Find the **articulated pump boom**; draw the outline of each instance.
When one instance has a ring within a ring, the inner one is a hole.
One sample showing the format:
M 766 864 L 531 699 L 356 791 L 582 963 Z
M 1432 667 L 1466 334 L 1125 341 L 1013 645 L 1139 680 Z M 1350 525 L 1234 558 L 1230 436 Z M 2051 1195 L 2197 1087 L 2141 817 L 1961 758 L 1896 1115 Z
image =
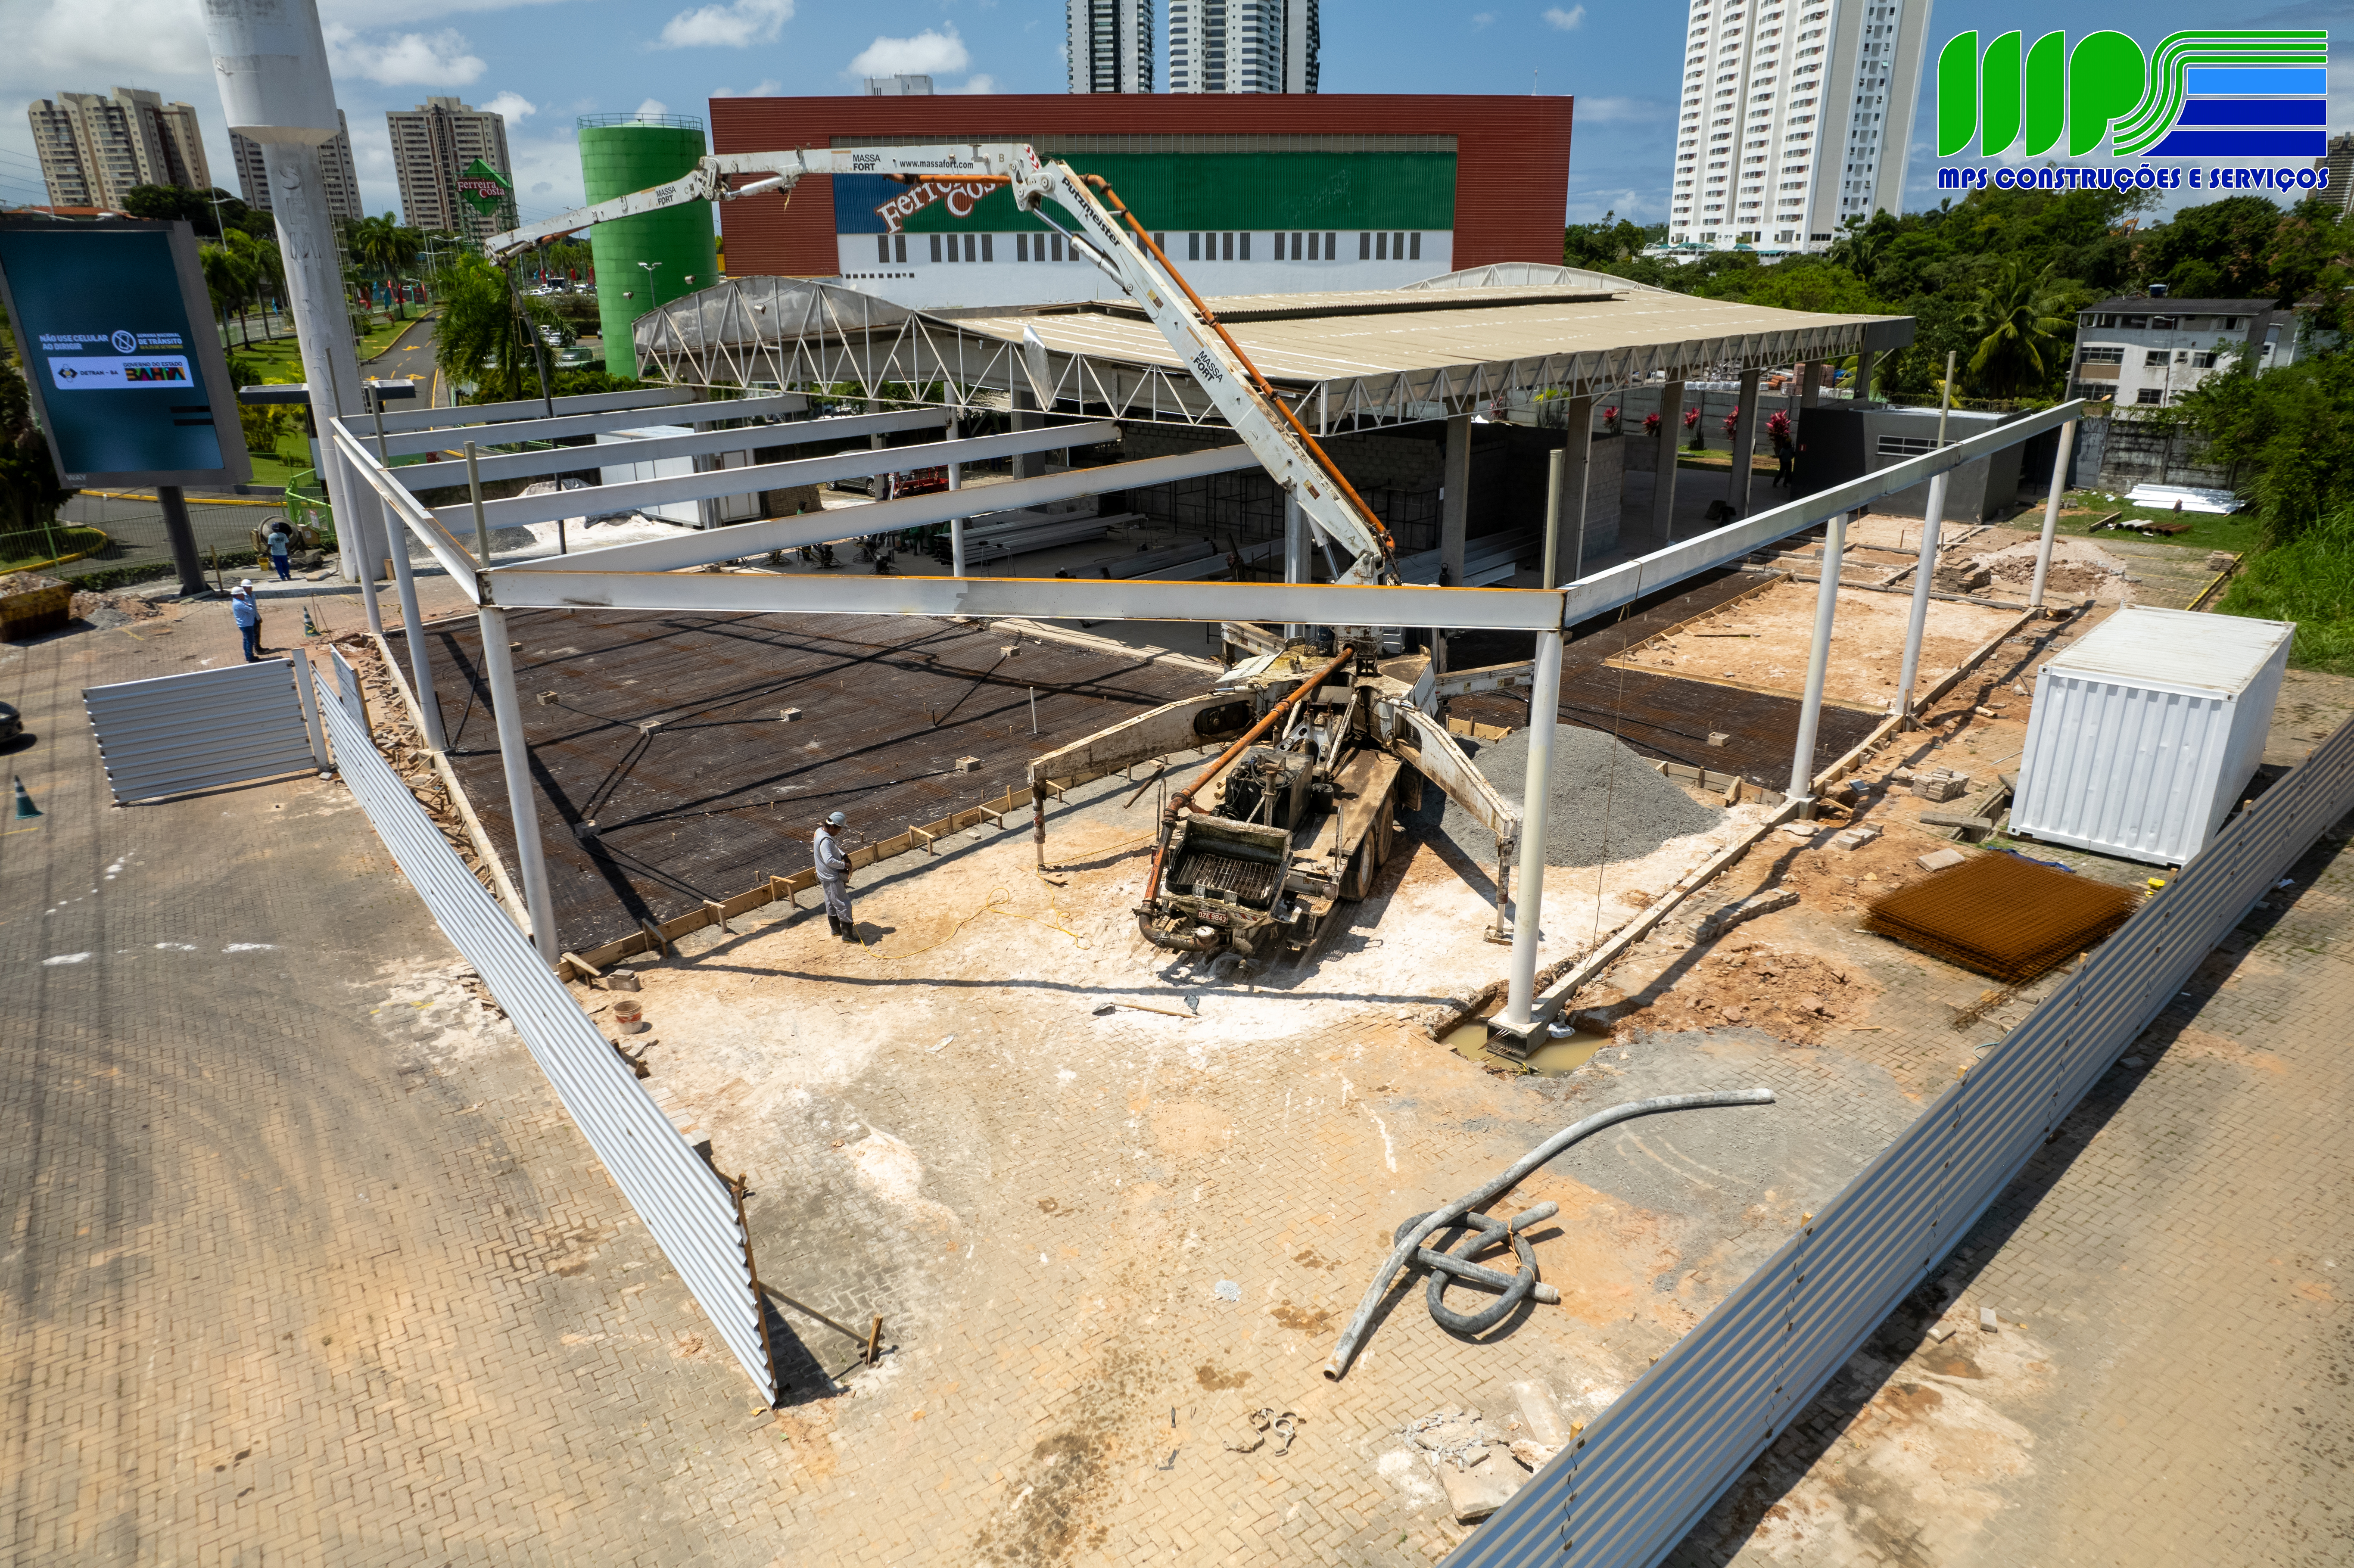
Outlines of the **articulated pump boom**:
M 933 179 L 1008 184 L 1018 207 L 1055 227 L 1148 314 L 1246 445 L 1345 561 L 1334 581 L 1357 584 L 1394 583 L 1394 547 L 1387 530 L 1108 185 L 1099 176 L 1084 176 L 1061 162 L 1043 162 L 1027 144 L 909 147 L 811 149 L 708 155 L 679 179 L 490 238 L 485 251 L 501 262 L 543 240 L 592 225 L 694 202 L 738 200 L 764 193 L 791 190 L 804 175 L 870 175 L 911 184 Z M 1044 208 L 1050 201 L 1076 220 L 1085 232 L 1063 228 Z M 730 188 L 730 179 L 748 175 L 750 182 Z
M 1268 650 L 1234 668 L 1214 691 L 1164 705 L 1033 760 L 1034 830 L 1044 866 L 1044 802 L 1062 779 L 1090 777 L 1211 744 L 1225 749 L 1162 813 L 1150 882 L 1136 912 L 1141 933 L 1158 947 L 1204 960 L 1214 975 L 1289 953 L 1304 960 L 1347 920 L 1343 906 L 1367 896 L 1426 779 L 1496 834 L 1496 933 L 1500 937 L 1521 817 L 1471 765 L 1435 713 L 1444 695 L 1526 683 L 1528 664 L 1439 675 L 1421 653 L 1384 659 L 1377 628 L 1336 628 L 1333 647 L 1278 642 L 1254 627 L 1235 629 Z M 485 250 L 503 262 L 541 240 L 607 221 L 698 201 L 726 201 L 791 189 L 804 175 L 871 175 L 911 184 L 933 180 L 1008 184 L 1018 207 L 1055 228 L 1147 313 L 1240 439 L 1341 559 L 1334 582 L 1386 586 L 1399 580 L 1390 534 L 1106 182 L 1016 144 L 791 150 L 707 156 L 682 178 L 492 238 Z M 1079 225 L 1065 228 L 1048 203 Z

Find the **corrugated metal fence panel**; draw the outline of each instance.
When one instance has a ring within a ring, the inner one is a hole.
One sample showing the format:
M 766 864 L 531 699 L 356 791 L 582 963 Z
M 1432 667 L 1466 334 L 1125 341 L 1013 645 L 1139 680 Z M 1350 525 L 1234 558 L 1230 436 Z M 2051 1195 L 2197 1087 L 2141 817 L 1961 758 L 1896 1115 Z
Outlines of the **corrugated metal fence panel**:
M 2348 724 L 2264 796 L 1859 1174 L 1815 1218 L 1643 1375 L 1573 1447 L 1555 1458 L 1446 1561 L 1447 1568 L 1513 1568 L 1653 1563 L 1663 1558 L 2017 1177 L 2060 1121 L 2160 1012 L 2207 954 L 2325 829 L 2354 808 L 2354 724 Z
M 672 1126 L 612 1047 L 464 865 L 323 679 L 319 695 L 343 776 L 435 918 L 487 983 L 588 1139 L 748 1374 L 772 1402 L 778 1393 L 743 1226 L 730 1189 Z
M 362 729 L 368 727 L 364 687 L 356 672 L 340 650 L 330 646 L 330 668 L 334 679 L 330 688 L 348 716 Z
M 290 661 L 272 660 L 85 689 L 83 697 L 115 800 L 121 803 L 153 799 L 325 766 L 324 758 L 315 755 Z

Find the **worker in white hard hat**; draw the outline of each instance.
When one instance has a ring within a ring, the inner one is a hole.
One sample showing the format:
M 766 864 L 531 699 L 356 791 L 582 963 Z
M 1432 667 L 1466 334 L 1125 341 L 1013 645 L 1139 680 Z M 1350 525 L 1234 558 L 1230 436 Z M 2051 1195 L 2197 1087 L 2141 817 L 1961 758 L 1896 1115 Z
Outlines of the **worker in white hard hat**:
M 240 632 L 245 661 L 249 662 L 259 662 L 261 653 L 260 615 L 250 578 L 242 580 L 229 594 L 233 620 Z
M 842 831 L 847 826 L 845 814 L 835 810 L 820 825 L 812 839 L 812 855 L 832 932 L 844 941 L 857 943 L 848 890 L 849 855 L 842 842 Z

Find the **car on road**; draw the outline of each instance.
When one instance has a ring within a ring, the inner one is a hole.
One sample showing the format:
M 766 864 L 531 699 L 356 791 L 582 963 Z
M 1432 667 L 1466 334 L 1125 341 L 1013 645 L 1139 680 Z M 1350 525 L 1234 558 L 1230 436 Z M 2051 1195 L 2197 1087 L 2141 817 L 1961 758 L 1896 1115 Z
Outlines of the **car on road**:
M 0 744 L 14 742 L 23 732 L 23 723 L 19 711 L 6 702 L 0 702 Z

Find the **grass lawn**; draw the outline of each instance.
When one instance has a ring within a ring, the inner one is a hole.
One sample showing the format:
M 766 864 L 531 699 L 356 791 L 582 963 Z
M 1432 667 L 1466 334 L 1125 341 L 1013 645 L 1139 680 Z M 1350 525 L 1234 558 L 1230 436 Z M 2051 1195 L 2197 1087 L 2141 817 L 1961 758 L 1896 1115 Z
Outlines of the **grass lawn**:
M 2245 514 L 2223 515 L 2186 511 L 2178 515 L 2169 509 L 2127 506 L 2121 497 L 2095 492 L 2072 491 L 2064 497 L 2058 523 L 2059 532 L 2077 536 L 2143 538 L 2204 552 L 2220 550 L 2243 554 L 2260 548 L 2260 532 Z M 2178 535 L 2147 535 L 2106 529 L 2095 536 L 2090 527 L 2113 513 L 2123 513 L 2126 520 L 2189 523 L 2189 530 Z M 2041 506 L 2032 511 L 2035 524 L 2040 525 Z M 2015 525 L 2030 525 L 2025 514 Z
M 55 524 L 49 528 L 10 533 L 0 536 L 0 575 L 21 571 L 49 563 L 61 555 L 69 556 L 96 550 L 105 546 L 107 535 L 98 528 Z
M 238 344 L 234 330 L 228 351 L 253 363 L 259 368 L 262 384 L 282 384 L 302 382 L 305 378 L 295 337 L 290 334 L 265 340 L 257 337 L 249 348 Z M 418 317 L 372 323 L 355 351 L 362 363 L 382 355 L 395 339 L 417 323 Z

